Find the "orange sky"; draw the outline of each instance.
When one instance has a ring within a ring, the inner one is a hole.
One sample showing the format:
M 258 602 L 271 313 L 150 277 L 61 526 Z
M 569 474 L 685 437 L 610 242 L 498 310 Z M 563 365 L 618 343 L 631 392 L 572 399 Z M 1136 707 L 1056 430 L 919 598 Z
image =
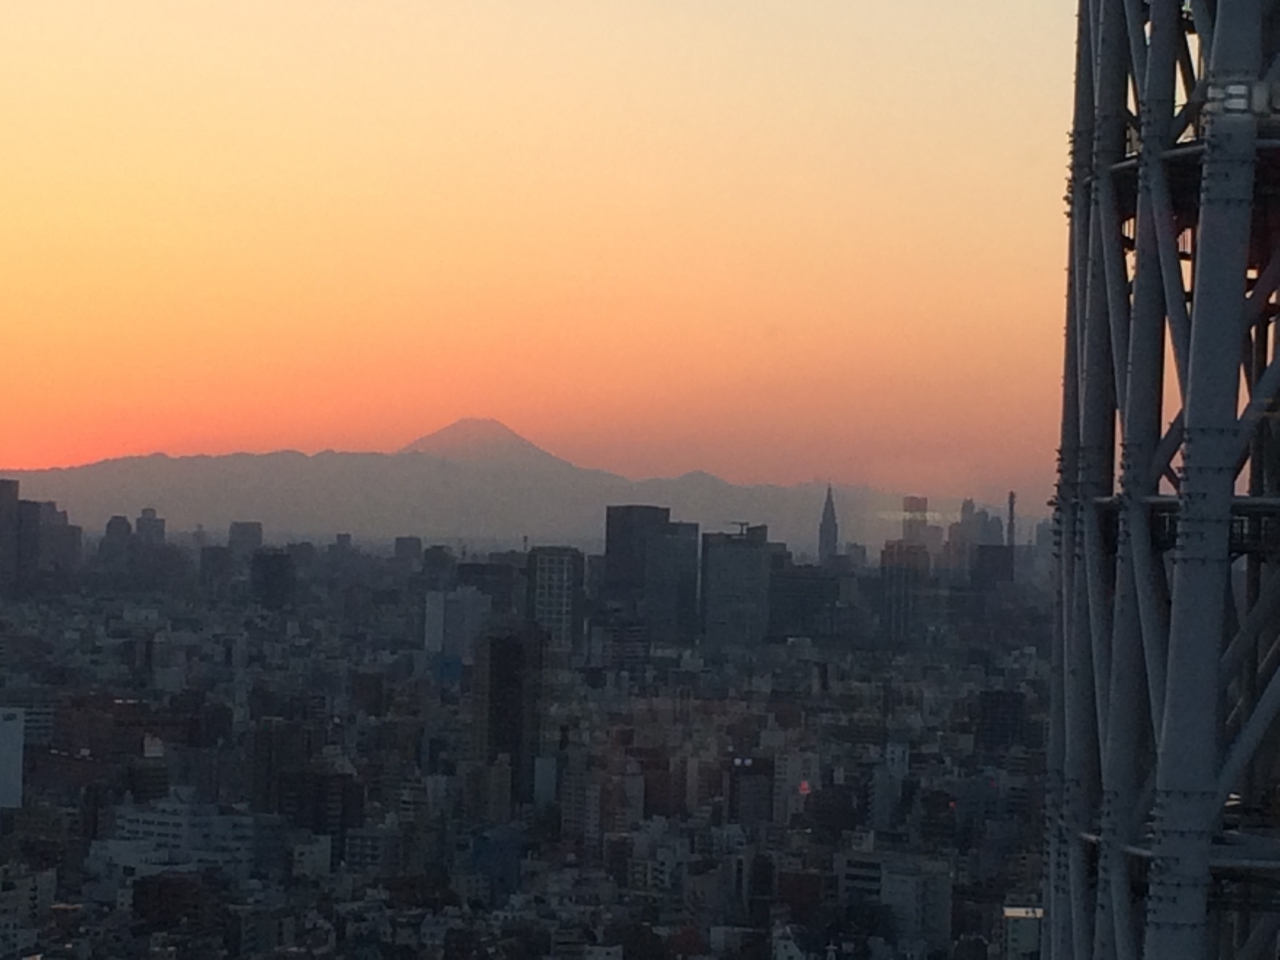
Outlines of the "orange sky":
M 1056 440 L 1065 255 L 1064 183 L 1075 5 L 1004 0 L 965 4 L 938 0 L 379 0 L 145 0 L 125 5 L 46 2 L 0 6 L 0 371 L 0 467 L 65 465 L 132 453 L 395 448 L 461 416 L 495 416 L 543 447 L 578 463 L 641 477 L 703 469 L 737 481 L 838 480 L 941 495 L 1025 490 L 1028 507 L 1049 494 Z

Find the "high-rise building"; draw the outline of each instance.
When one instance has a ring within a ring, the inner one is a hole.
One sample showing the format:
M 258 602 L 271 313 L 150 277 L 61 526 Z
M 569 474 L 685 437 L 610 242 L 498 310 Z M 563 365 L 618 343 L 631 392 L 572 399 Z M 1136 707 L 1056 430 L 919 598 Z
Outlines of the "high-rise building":
M 503 562 L 469 562 L 457 564 L 453 571 L 457 587 L 472 587 L 490 598 L 494 615 L 522 618 L 526 615 L 526 579 L 524 566 Z
M 1015 549 L 1011 546 L 992 544 L 980 544 L 971 552 L 970 583 L 977 590 L 989 590 L 999 583 L 1012 583 L 1014 579 L 1014 571 Z
M 570 547 L 538 547 L 529 552 L 527 572 L 527 601 L 528 619 L 547 632 L 549 661 L 559 668 L 567 666 L 573 654 L 581 649 L 584 614 L 584 586 L 585 564 L 582 552 Z
M 608 506 L 606 514 L 606 549 L 600 598 L 620 608 L 626 615 L 640 619 L 649 629 L 655 639 L 666 641 L 692 639 L 698 628 L 697 588 L 698 580 L 698 525 L 691 523 L 671 522 L 669 508 L 643 505 Z
M 302 724 L 277 717 L 263 717 L 256 722 L 253 732 L 251 770 L 251 807 L 256 812 L 273 814 L 281 811 L 285 781 L 302 773 L 311 758 L 312 746 L 309 731 Z
M 637 672 L 643 669 L 650 659 L 651 639 L 649 628 L 643 623 L 629 621 L 625 618 L 620 617 L 614 619 L 603 628 L 606 641 L 604 662 L 610 669 Z
M 202 590 L 213 596 L 222 596 L 230 589 L 235 573 L 235 563 L 229 548 L 224 546 L 208 545 L 201 548 L 199 556 L 199 577 Z
M 267 609 L 280 610 L 294 602 L 297 584 L 297 575 L 293 556 L 282 550 L 260 549 L 254 552 L 251 563 L 250 584 L 254 601 Z
M 747 829 L 771 822 L 774 818 L 773 802 L 774 798 L 775 765 L 772 758 L 766 757 L 737 756 L 726 762 L 728 808 L 726 812 L 729 820 Z
M 155 508 L 144 508 L 135 523 L 135 531 L 139 544 L 146 547 L 158 547 L 164 545 L 166 538 L 166 521 L 158 516 Z
M 782 546 L 769 544 L 767 525 L 749 526 L 739 533 L 709 533 L 702 536 L 702 611 L 704 636 L 709 648 L 721 650 L 731 646 L 752 646 L 763 642 L 769 627 L 769 587 L 773 556 Z
M 818 555 L 820 564 L 826 564 L 838 554 L 839 532 L 832 487 L 828 485 L 819 528 L 819 546 Z
M 647 544 L 645 578 L 640 601 L 636 612 L 654 640 L 665 643 L 674 640 L 690 642 L 697 636 L 699 622 L 697 588 L 699 572 L 699 528 L 697 524 L 685 522 L 669 522 Z
M 491 598 L 473 586 L 461 586 L 450 590 L 428 590 L 424 597 L 423 636 L 425 651 L 430 654 L 437 654 L 466 663 L 473 663 L 477 641 L 493 615 L 493 603 Z
M 67 513 L 58 509 L 56 503 L 50 502 L 19 500 L 17 514 L 17 551 L 16 564 L 17 584 L 20 592 L 32 589 L 39 583 L 64 581 L 78 566 L 81 558 L 82 532 L 80 527 L 70 524 Z
M 119 515 L 111 517 L 106 524 L 104 534 L 98 545 L 98 557 L 107 567 L 123 567 L 128 561 L 133 532 L 132 525 L 126 516 Z
M 263 527 L 261 523 L 256 521 L 234 521 L 230 524 L 228 536 L 228 546 L 234 558 L 241 560 L 248 560 L 263 544 Z
M 670 521 L 670 508 L 644 505 L 607 506 L 606 515 L 606 545 L 603 593 L 605 599 L 625 604 L 638 604 L 643 595 L 649 568 L 647 558 L 651 543 L 663 536 Z
M 899 647 L 918 639 L 924 626 L 923 607 L 924 595 L 931 569 L 930 554 L 924 544 L 903 539 L 886 543 L 881 555 L 880 568 L 882 596 L 882 611 L 885 637 L 892 646 Z
M 984 690 L 979 693 L 979 712 L 976 742 L 979 749 L 991 751 L 1006 750 L 1022 741 L 1026 714 L 1026 694 L 1016 690 Z
M 402 536 L 396 538 L 394 542 L 394 557 L 397 563 L 409 569 L 415 569 L 422 563 L 423 555 L 423 545 L 420 537 L 412 536 Z
M 434 545 L 425 549 L 422 554 L 422 569 L 426 590 L 444 592 L 452 589 L 455 585 L 457 561 L 448 547 L 440 545 Z
M 0 711 L 0 809 L 15 809 L 22 807 L 23 789 L 24 710 L 18 708 L 7 708 Z
M 841 615 L 842 583 L 849 579 L 831 565 L 824 567 L 804 565 L 798 566 L 788 563 L 786 555 L 775 555 L 769 583 L 769 634 L 775 636 L 803 636 L 818 638 L 835 636 L 842 625 Z
M 15 594 L 17 587 L 17 541 L 19 486 L 19 481 L 0 479 L 0 599 Z
M 344 848 L 347 831 L 364 826 L 364 787 L 350 761 L 335 747 L 325 747 L 318 758 L 314 759 L 301 771 L 284 779 L 281 784 L 280 813 L 296 827 L 307 829 L 316 834 L 334 837 L 333 856 L 338 856 Z
M 492 625 L 480 639 L 477 649 L 473 685 L 473 728 L 475 759 L 482 765 L 494 764 L 502 754 L 510 758 L 512 799 L 518 803 L 532 802 L 536 759 L 539 747 L 542 674 L 547 635 L 542 629 L 524 622 L 509 620 Z

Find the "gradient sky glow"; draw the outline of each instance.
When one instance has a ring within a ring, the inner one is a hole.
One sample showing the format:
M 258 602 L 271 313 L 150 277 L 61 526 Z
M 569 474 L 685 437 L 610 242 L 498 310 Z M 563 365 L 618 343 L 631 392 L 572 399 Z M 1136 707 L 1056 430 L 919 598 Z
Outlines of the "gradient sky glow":
M 0 184 L 0 467 L 35 468 L 137 453 L 396 448 L 461 416 L 494 416 L 550 451 L 578 463 L 642 477 L 703 469 L 736 481 L 835 481 L 995 499 L 1012 486 L 1039 502 L 1049 494 L 1057 432 L 1065 255 L 1064 191 L 1075 7 L 1064 2 L 917 0 L 194 0 L 82 5 L 50 0 L 0 7 Z

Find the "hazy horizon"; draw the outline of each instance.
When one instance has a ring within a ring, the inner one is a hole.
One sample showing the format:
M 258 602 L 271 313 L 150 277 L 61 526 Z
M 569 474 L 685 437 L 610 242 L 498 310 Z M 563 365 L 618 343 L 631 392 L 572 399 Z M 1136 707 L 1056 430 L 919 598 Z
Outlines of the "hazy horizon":
M 312 460 L 326 455 L 399 457 L 419 454 L 470 465 L 481 465 L 486 461 L 499 466 L 518 465 L 527 453 L 518 446 L 523 445 L 531 454 L 564 464 L 582 472 L 600 474 L 637 486 L 705 477 L 735 487 L 792 491 L 831 486 L 844 491 L 853 491 L 882 500 L 908 496 L 930 496 L 929 492 L 911 488 L 891 489 L 816 477 L 784 483 L 739 483 L 706 470 L 694 469 L 678 474 L 656 475 L 630 475 L 576 463 L 534 443 L 496 419 L 465 417 L 416 439 L 396 450 L 339 450 L 329 449 L 306 451 L 288 448 L 261 451 L 235 450 L 217 454 L 195 453 L 173 455 L 162 451 L 140 454 L 128 454 L 85 463 L 33 468 L 10 468 L 0 465 L 0 477 L 18 478 L 78 471 L 115 464 L 149 460 L 194 461 L 241 457 L 267 458 L 276 455 L 296 455 Z M 974 499 L 980 506 L 1002 511 L 1007 491 L 996 496 L 934 496 L 935 502 L 947 502 L 948 510 L 934 512 L 934 519 L 945 524 L 955 519 L 960 499 Z M 900 511 L 889 507 L 862 524 L 869 529 L 900 523 Z M 1026 519 L 1037 521 L 1048 515 L 1041 502 L 1022 495 L 1021 509 Z M 137 500 L 137 491 L 123 490 L 122 495 L 129 504 Z M 50 495 L 53 500 L 67 495 L 59 490 Z M 310 534 L 326 531 L 305 530 L 289 532 Z M 414 448 L 425 443 L 428 447 L 420 450 Z

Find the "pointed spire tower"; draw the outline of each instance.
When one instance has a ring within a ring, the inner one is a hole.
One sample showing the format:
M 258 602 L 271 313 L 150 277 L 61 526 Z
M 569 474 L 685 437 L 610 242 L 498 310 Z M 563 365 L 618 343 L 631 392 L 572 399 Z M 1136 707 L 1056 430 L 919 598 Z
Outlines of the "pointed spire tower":
M 819 528 L 819 560 L 821 564 L 825 564 L 838 554 L 838 544 L 839 540 L 838 525 L 831 484 L 827 488 L 826 498 Z

